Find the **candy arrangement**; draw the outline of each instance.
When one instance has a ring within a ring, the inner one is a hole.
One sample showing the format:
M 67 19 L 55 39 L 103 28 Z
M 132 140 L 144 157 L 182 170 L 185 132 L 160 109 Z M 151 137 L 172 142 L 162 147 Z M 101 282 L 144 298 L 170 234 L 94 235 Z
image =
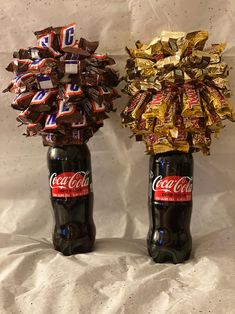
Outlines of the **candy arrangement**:
M 9 64 L 6 69 L 16 74 L 15 78 L 3 92 L 12 92 L 17 94 L 11 106 L 20 112 L 17 119 L 21 124 L 26 125 L 26 136 L 42 135 L 44 145 L 49 146 L 85 143 L 103 124 L 103 120 L 108 117 L 106 113 L 114 110 L 112 101 L 119 96 L 114 88 L 119 82 L 117 72 L 110 67 L 116 62 L 106 54 L 95 54 L 99 42 L 90 42 L 83 38 L 75 41 L 75 24 L 62 27 L 51 27 L 35 32 L 37 39 L 37 45 L 26 49 L 21 49 L 12 55 L 16 59 Z
M 130 95 L 131 99 L 121 114 L 123 126 L 129 126 L 138 141 L 144 141 L 146 145 L 146 151 L 151 154 L 161 153 L 171 151 L 180 151 L 185 152 L 201 150 L 206 155 L 210 154 L 211 133 L 218 137 L 220 131 L 223 126 L 222 121 L 226 119 L 233 121 L 233 112 L 229 100 L 230 92 L 227 80 L 228 72 L 228 65 L 220 58 L 226 44 L 212 44 L 209 48 L 204 48 L 209 34 L 203 31 L 198 31 L 187 34 L 183 32 L 171 32 L 163 31 L 160 37 L 154 38 L 148 46 L 138 41 L 135 49 L 127 49 L 129 56 L 126 66 L 127 75 L 125 77 L 126 84 L 123 91 Z

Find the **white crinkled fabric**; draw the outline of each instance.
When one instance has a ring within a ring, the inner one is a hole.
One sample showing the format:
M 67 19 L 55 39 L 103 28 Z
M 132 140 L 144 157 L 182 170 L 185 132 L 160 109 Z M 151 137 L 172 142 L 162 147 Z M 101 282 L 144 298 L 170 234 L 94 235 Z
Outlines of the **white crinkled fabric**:
M 94 216 L 97 229 L 97 238 L 95 251 L 91 253 L 65 257 L 53 249 L 51 241 L 52 213 L 49 198 L 48 175 L 46 160 L 46 149 L 42 146 L 40 138 L 25 139 L 15 120 L 17 112 L 12 110 L 10 105 L 13 94 L 1 94 L 0 136 L 1 140 L 0 175 L 0 310 L 0 314 L 33 313 L 109 314 L 186 313 L 235 313 L 235 212 L 234 208 L 235 200 L 235 126 L 231 123 L 222 131 L 220 141 L 214 140 L 210 157 L 204 157 L 199 153 L 194 155 L 194 201 L 191 225 L 193 240 L 193 257 L 186 263 L 177 265 L 153 263 L 147 254 L 146 237 L 148 226 L 147 197 L 148 158 L 144 153 L 144 145 L 129 138 L 130 130 L 121 128 L 119 114 L 127 99 L 125 95 L 117 102 L 118 112 L 110 114 L 110 119 L 105 121 L 105 126 L 89 142 L 92 158 L 95 199 Z M 0 55 L 0 83 L 3 90 L 13 76 L 3 69 L 12 60 L 12 51 L 32 45 L 35 41 L 32 31 L 42 29 L 50 25 L 57 26 L 77 22 L 76 36 L 100 41 L 99 52 L 107 52 L 117 60 L 117 69 L 123 74 L 126 57 L 124 46 L 133 46 L 137 39 L 148 42 L 163 30 L 191 31 L 201 29 L 210 31 L 210 42 L 227 42 L 226 61 L 235 68 L 235 5 L 234 1 L 190 0 L 134 0 L 64 0 L 38 0 L 1 1 L 0 9 L 1 42 Z M 235 72 L 232 68 L 230 76 L 231 88 L 235 89 Z

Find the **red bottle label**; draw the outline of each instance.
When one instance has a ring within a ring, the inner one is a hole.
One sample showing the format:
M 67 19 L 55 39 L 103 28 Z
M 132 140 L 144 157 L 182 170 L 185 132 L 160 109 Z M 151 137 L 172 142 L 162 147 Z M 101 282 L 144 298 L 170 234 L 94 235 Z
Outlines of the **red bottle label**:
M 192 200 L 192 178 L 187 176 L 168 176 L 163 178 L 160 174 L 159 176 L 158 175 L 154 180 L 152 186 L 152 188 L 154 192 L 154 200 L 157 201 L 183 202 Z
M 55 173 L 51 174 L 50 181 L 51 193 L 53 197 L 60 197 L 64 198 L 71 197 L 76 197 L 83 196 L 89 194 L 89 171 L 85 172 L 83 171 L 79 171 L 81 172 L 64 172 L 59 174 Z

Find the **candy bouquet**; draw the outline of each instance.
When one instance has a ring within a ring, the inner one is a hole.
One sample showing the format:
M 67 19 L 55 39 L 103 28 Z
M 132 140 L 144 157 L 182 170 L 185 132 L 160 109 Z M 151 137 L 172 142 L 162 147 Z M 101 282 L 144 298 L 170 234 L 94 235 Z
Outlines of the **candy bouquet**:
M 12 104 L 13 108 L 20 111 L 17 121 L 26 126 L 25 136 L 42 135 L 44 145 L 61 145 L 85 143 L 103 124 L 103 120 L 107 118 L 107 112 L 114 111 L 112 101 L 119 96 L 114 88 L 118 83 L 118 75 L 110 66 L 116 62 L 106 54 L 95 54 L 99 42 L 90 42 L 83 38 L 75 40 L 75 24 L 62 27 L 49 27 L 41 31 L 36 31 L 37 45 L 14 52 L 13 56 L 15 59 L 5 68 L 17 76 L 3 92 L 9 91 L 17 94 Z
M 229 71 L 227 64 L 222 59 L 221 55 L 225 48 L 226 44 L 213 44 L 205 49 L 205 45 L 209 34 L 205 31 L 198 31 L 187 34 L 183 32 L 171 32 L 163 31 L 160 37 L 156 37 L 147 45 L 137 41 L 135 49 L 126 48 L 129 55 L 126 66 L 127 74 L 125 78 L 126 84 L 124 91 L 131 96 L 130 102 L 121 113 L 123 125 L 129 126 L 138 141 L 144 141 L 146 145 L 146 151 L 151 154 L 172 151 L 201 151 L 206 155 L 210 154 L 211 135 L 218 137 L 220 131 L 223 126 L 223 121 L 227 119 L 234 121 L 232 108 L 229 100 L 230 92 L 227 78 Z

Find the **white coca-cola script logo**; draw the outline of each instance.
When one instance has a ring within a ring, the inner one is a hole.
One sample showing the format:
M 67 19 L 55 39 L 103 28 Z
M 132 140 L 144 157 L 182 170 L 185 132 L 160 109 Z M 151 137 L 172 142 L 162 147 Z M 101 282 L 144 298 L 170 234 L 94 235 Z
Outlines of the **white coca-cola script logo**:
M 168 176 L 164 178 L 160 175 L 153 180 L 152 187 L 153 191 L 161 191 L 175 193 L 191 193 L 192 191 L 192 178 L 187 176 L 182 176 L 184 177 L 178 176 Z
M 53 188 L 58 187 L 62 188 L 75 189 L 79 189 L 83 188 L 88 187 L 89 183 L 89 171 L 83 172 L 85 171 L 81 171 L 79 172 L 65 172 L 61 174 L 57 175 L 57 173 L 53 173 L 50 178 L 50 187 Z

